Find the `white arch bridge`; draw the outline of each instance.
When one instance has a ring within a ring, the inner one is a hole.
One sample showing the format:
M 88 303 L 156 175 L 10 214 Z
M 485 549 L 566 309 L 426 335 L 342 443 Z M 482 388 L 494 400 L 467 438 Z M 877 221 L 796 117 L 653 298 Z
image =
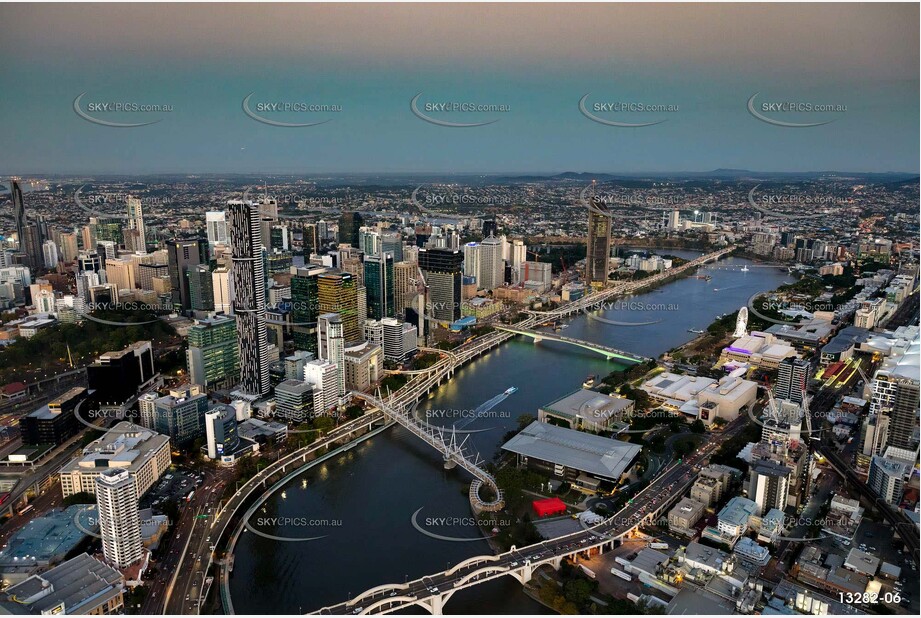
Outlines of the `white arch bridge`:
M 565 343 L 586 349 L 603 355 L 608 359 L 614 358 L 635 363 L 647 362 L 649 359 L 629 352 L 625 352 L 611 347 L 561 335 L 555 333 L 535 330 L 515 326 L 495 325 L 495 329 L 532 338 L 536 342 L 547 340 Z

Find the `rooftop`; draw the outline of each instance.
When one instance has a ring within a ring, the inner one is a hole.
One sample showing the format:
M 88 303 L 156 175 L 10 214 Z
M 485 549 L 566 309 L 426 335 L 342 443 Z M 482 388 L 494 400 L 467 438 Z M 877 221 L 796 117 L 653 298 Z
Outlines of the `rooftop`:
M 567 467 L 610 479 L 618 479 L 641 451 L 641 446 L 535 421 L 502 446 L 502 449 L 524 456 L 563 465 Z
M 117 596 L 124 588 L 123 578 L 119 572 L 84 553 L 77 556 L 40 575 L 34 575 L 19 584 L 12 586 L 4 591 L 8 601 L 17 604 L 12 607 L 1 608 L 11 613 L 21 613 L 22 608 L 32 614 L 81 614 L 86 613 L 104 603 L 107 599 Z

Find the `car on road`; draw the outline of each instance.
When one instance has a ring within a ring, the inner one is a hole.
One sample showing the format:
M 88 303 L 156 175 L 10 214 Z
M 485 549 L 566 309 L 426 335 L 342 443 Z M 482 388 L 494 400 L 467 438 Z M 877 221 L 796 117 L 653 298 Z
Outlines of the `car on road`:
M 363 610 L 363 607 L 356 607 L 351 613 L 351 614 L 356 615 L 360 614 Z

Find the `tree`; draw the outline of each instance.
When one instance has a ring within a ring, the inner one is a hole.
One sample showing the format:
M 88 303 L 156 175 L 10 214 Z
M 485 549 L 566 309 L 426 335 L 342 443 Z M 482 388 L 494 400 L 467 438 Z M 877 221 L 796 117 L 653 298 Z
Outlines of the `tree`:
M 692 422 L 690 427 L 692 432 L 698 434 L 705 433 L 706 429 L 705 425 L 700 419 L 696 419 L 696 420 Z

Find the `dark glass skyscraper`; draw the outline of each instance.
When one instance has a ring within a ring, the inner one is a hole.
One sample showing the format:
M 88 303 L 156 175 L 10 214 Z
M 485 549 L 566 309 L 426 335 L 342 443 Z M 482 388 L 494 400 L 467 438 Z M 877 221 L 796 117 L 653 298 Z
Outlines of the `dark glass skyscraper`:
M 192 307 L 192 297 L 189 282 L 190 271 L 197 266 L 208 262 L 207 253 L 207 240 L 203 238 L 192 238 L 188 239 L 173 239 L 167 241 L 167 248 L 169 271 L 171 282 L 173 306 L 180 311 L 190 311 Z
M 611 234 L 612 222 L 611 218 L 607 213 L 607 207 L 598 200 L 593 199 L 588 209 L 588 229 L 585 274 L 584 278 L 586 285 L 597 288 L 604 287 L 607 283 L 610 272 Z
M 386 253 L 382 256 L 366 256 L 364 262 L 364 280 L 367 296 L 367 314 L 370 319 L 379 320 L 385 317 L 391 317 L 395 316 L 394 297 L 394 261 L 391 254 Z
M 259 206 L 253 202 L 234 200 L 228 203 L 227 211 L 233 268 L 232 275 L 234 295 L 233 306 L 237 322 L 237 332 L 240 351 L 241 377 L 241 390 L 249 395 L 260 396 L 267 395 L 270 389 L 266 316 L 265 275 L 264 270 Z
M 293 333 L 294 344 L 296 349 L 317 353 L 316 323 L 319 315 L 319 303 L 318 276 L 326 270 L 319 267 L 299 267 L 291 279 L 291 290 Z
M 357 248 L 358 244 L 359 231 L 364 222 L 360 213 L 351 211 L 345 211 L 340 215 L 339 222 L 339 244 L 347 244 Z
M 422 272 L 429 290 L 429 305 L 426 310 L 431 318 L 442 321 L 454 321 L 460 318 L 461 300 L 461 290 L 463 255 L 459 250 L 439 249 L 420 249 L 418 257 L 419 268 Z

